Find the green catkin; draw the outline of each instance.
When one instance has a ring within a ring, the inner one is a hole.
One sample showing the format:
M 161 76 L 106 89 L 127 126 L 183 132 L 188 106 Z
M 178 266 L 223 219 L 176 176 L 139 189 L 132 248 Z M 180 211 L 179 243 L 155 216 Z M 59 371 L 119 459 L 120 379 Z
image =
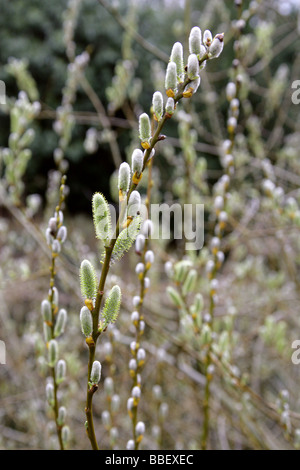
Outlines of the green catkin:
M 60 309 L 58 313 L 55 325 L 54 334 L 55 337 L 57 337 L 63 334 L 65 327 L 67 319 L 67 311 L 64 309 Z
M 43 319 L 46 322 L 51 322 L 52 320 L 52 310 L 50 302 L 48 300 L 44 299 L 41 304 L 41 311 Z
M 92 334 L 93 324 L 92 316 L 90 310 L 87 308 L 89 307 L 83 306 L 80 312 L 80 317 L 81 329 L 83 333 L 86 337 L 88 337 Z
M 119 235 L 114 246 L 111 259 L 111 264 L 121 259 L 126 252 L 128 252 L 135 240 L 140 230 L 141 224 L 141 216 L 136 216 L 130 224 L 128 228 L 124 229 Z
M 58 361 L 56 365 L 56 383 L 58 384 L 64 381 L 66 377 L 66 362 L 62 359 Z
M 50 367 L 54 367 L 57 362 L 58 358 L 58 344 L 56 340 L 52 339 L 51 339 L 48 346 L 48 363 Z
M 108 204 L 103 194 L 99 193 L 94 193 L 92 200 L 92 205 L 94 225 L 95 229 L 96 237 L 101 240 L 105 243 L 107 242 L 111 235 L 111 218 Z
M 115 285 L 111 290 L 106 300 L 102 315 L 104 322 L 103 328 L 107 327 L 109 323 L 114 323 L 116 320 L 118 316 L 120 308 L 121 300 L 121 290 L 119 286 Z
M 182 288 L 182 292 L 184 296 L 193 291 L 195 287 L 197 278 L 197 272 L 195 269 L 191 269 L 188 273 Z
M 178 308 L 182 308 L 184 305 L 183 299 L 182 299 L 180 295 L 172 286 L 168 286 L 167 288 L 167 292 L 171 300 Z
M 58 417 L 57 421 L 60 426 L 63 426 L 65 422 L 66 418 L 66 416 L 67 412 L 65 407 L 63 406 L 62 405 L 59 409 L 58 413 Z
M 97 278 L 95 270 L 92 264 L 87 260 L 83 260 L 80 267 L 80 277 L 81 293 L 83 298 L 86 299 L 92 299 L 96 296 L 97 286 Z

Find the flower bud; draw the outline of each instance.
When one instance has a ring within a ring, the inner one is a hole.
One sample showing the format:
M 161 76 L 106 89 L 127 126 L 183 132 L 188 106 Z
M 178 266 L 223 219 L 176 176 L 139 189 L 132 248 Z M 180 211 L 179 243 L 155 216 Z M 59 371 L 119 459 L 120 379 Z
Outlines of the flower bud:
M 131 163 L 132 173 L 135 174 L 135 172 L 138 177 L 142 174 L 144 156 L 142 150 L 138 149 L 135 149 L 132 154 L 132 159 Z
M 154 116 L 157 121 L 160 121 L 162 117 L 163 113 L 163 99 L 162 94 L 158 91 L 156 91 L 153 95 L 152 104 L 153 108 Z
M 57 362 L 58 358 L 58 344 L 56 340 L 52 339 L 51 339 L 49 343 L 48 350 L 48 363 L 50 367 L 54 367 Z
M 144 422 L 141 421 L 136 424 L 135 430 L 138 440 L 142 440 L 141 439 L 143 436 L 145 432 L 145 426 Z
M 212 34 L 209 30 L 205 30 L 203 36 L 203 42 L 208 48 L 212 42 Z
M 97 286 L 97 280 L 95 271 L 93 265 L 87 260 L 83 260 L 80 267 L 80 277 L 81 293 L 83 298 L 86 299 L 92 299 L 96 296 Z
M 43 327 L 44 339 L 47 344 L 51 339 L 52 335 L 51 327 L 48 324 L 44 322 Z
M 190 54 L 196 54 L 196 55 L 200 54 L 201 49 L 202 37 L 201 29 L 198 27 L 193 27 L 190 32 L 189 39 L 189 50 Z
M 66 408 L 63 406 L 61 406 L 58 411 L 58 416 L 57 421 L 60 426 L 63 426 L 65 422 L 66 418 L 66 413 L 67 415 Z
M 134 440 L 130 439 L 130 441 L 129 439 L 126 445 L 126 450 L 133 450 L 135 449 L 135 445 Z
M 52 405 L 54 402 L 54 387 L 52 383 L 47 383 L 46 388 L 46 397 L 49 404 Z
M 116 394 L 115 393 L 112 397 L 111 402 L 111 406 L 113 414 L 114 413 L 118 412 L 120 405 L 120 396 Z
M 153 231 L 153 222 L 149 219 L 148 219 L 144 221 L 142 228 L 142 234 L 147 238 L 152 235 Z
M 139 312 L 135 311 L 133 312 L 132 312 L 131 316 L 131 320 L 133 324 L 137 323 L 139 320 Z
M 163 404 L 162 402 L 159 408 L 159 415 L 160 419 L 165 420 L 165 419 L 167 416 L 169 409 L 169 408 L 168 404 L 164 402 Z
M 180 295 L 172 286 L 168 286 L 167 288 L 167 292 L 171 300 L 178 308 L 182 308 L 183 306 L 183 301 Z
M 104 389 L 107 395 L 112 395 L 114 390 L 114 386 L 113 379 L 110 377 L 106 377 L 104 381 Z
M 132 302 L 133 302 L 133 306 L 136 307 L 139 305 L 141 299 L 140 296 L 134 296 Z
M 118 181 L 118 186 L 120 194 L 123 198 L 126 195 L 129 189 L 130 183 L 130 168 L 127 162 L 123 162 L 120 166 L 119 168 Z
M 67 319 L 67 311 L 64 309 L 60 309 L 58 313 L 55 325 L 54 332 L 54 336 L 57 337 L 63 334 L 65 327 Z
M 104 426 L 109 427 L 110 427 L 111 423 L 111 419 L 109 411 L 105 410 L 104 410 L 101 415 L 102 421 L 104 425 Z
M 177 71 L 177 77 L 179 81 L 180 82 L 181 82 L 183 77 L 184 71 L 183 51 L 183 47 L 181 43 L 180 42 L 176 42 L 173 46 L 171 53 L 170 60 L 171 62 L 175 62 Z
M 44 321 L 47 322 L 51 323 L 52 321 L 52 311 L 51 304 L 49 301 L 49 300 L 44 299 L 41 304 L 41 311 L 43 318 Z
M 151 130 L 150 120 L 149 117 L 146 113 L 144 113 L 140 115 L 139 120 L 139 136 L 141 140 L 142 147 L 145 149 L 150 148 Z
M 167 115 L 172 116 L 174 114 L 175 108 L 175 103 L 173 98 L 171 97 L 170 96 L 167 100 L 165 110 L 167 114 Z
M 138 400 L 140 398 L 141 394 L 141 390 L 138 386 L 134 386 L 132 390 L 131 395 L 133 398 Z
M 199 76 L 199 62 L 197 57 L 196 54 L 190 54 L 188 58 L 188 63 L 187 68 L 188 78 L 191 80 L 196 80 Z
M 64 243 L 67 237 L 67 228 L 65 226 L 61 226 L 58 230 L 57 235 L 57 239 L 62 243 Z
M 135 245 L 135 249 L 138 254 L 141 254 L 142 250 L 143 251 L 145 243 L 145 239 L 144 235 L 140 234 L 139 234 L 136 239 Z
M 103 328 L 105 328 L 110 323 L 114 323 L 116 320 L 118 316 L 120 308 L 121 300 L 121 290 L 119 286 L 115 285 L 111 290 L 106 300 L 102 315 L 104 322 Z
M 228 132 L 232 134 L 233 133 L 235 132 L 237 125 L 237 119 L 235 117 L 231 116 L 231 118 L 230 116 L 227 122 L 227 126 Z
M 177 67 L 175 62 L 171 61 L 168 64 L 166 72 L 165 81 L 165 85 L 166 93 L 168 97 L 174 98 L 177 88 Z
M 129 198 L 128 205 L 128 216 L 135 216 L 140 209 L 141 202 L 141 198 L 139 192 L 135 190 L 133 190 Z
M 111 223 L 111 218 L 108 204 L 105 198 L 102 193 L 95 193 L 92 199 L 92 203 L 93 219 L 96 237 L 104 242 L 110 237 Z M 87 269 L 86 265 L 84 269 Z
M 51 247 L 53 254 L 59 254 L 61 250 L 61 247 L 59 242 L 56 238 L 52 243 Z
M 184 296 L 188 294 L 190 292 L 192 292 L 195 287 L 197 278 L 197 271 L 194 269 L 193 269 L 189 271 L 189 272 L 182 287 L 182 292 Z
M 58 361 L 56 365 L 56 383 L 58 384 L 64 381 L 66 377 L 66 362 L 62 359 Z
M 154 263 L 154 258 L 155 260 L 154 254 L 152 250 L 148 250 L 145 254 L 145 260 L 146 266 L 149 262 L 150 265 Z
M 141 262 L 137 264 L 135 270 L 136 274 L 142 274 L 144 272 L 145 268 L 144 264 Z
M 215 58 L 219 57 L 223 49 L 224 45 L 224 33 L 220 33 L 222 34 L 217 34 L 214 38 L 210 46 L 209 47 L 209 54 L 210 58 Z
M 98 384 L 101 378 L 101 363 L 98 361 L 94 361 L 92 367 L 90 378 L 90 382 L 93 384 Z
M 143 348 L 139 348 L 137 352 L 137 361 L 139 366 L 143 365 L 144 362 L 146 357 L 146 353 L 144 349 Z
M 62 438 L 64 445 L 68 445 L 67 444 L 70 438 L 70 430 L 68 426 L 63 426 L 61 433 L 62 433 Z
M 136 371 L 137 367 L 137 362 L 134 358 L 130 360 L 129 363 L 129 370 L 132 371 Z
M 81 329 L 83 333 L 86 337 L 88 337 L 92 334 L 93 326 L 93 321 L 91 313 L 89 309 L 85 306 L 81 309 L 80 313 L 80 317 Z

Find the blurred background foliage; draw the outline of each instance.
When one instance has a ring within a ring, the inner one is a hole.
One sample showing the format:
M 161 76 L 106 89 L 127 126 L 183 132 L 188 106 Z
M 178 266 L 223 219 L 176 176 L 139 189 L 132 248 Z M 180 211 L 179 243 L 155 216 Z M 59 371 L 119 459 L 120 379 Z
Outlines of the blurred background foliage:
M 237 50 L 241 59 L 239 99 L 241 103 L 234 148 L 235 170 L 228 204 L 229 226 L 221 243 L 226 260 L 220 272 L 220 304 L 216 306 L 215 338 L 230 365 L 216 364 L 211 403 L 212 421 L 209 448 L 257 449 L 300 448 L 299 366 L 291 364 L 291 342 L 299 336 L 299 316 L 300 134 L 299 105 L 292 105 L 292 81 L 300 79 L 299 2 L 272 0 L 242 2 L 245 21 L 243 28 L 236 23 L 237 11 L 233 0 L 136 0 L 82 0 L 74 33 L 75 57 L 87 51 L 91 58 L 84 65 L 84 79 L 74 85 L 76 95 L 70 113 L 75 123 L 65 151 L 69 192 L 65 210 L 68 235 L 58 266 L 58 285 L 61 305 L 67 309 L 69 317 L 68 331 L 59 344 L 68 366 L 68 381 L 62 387 L 72 433 L 71 448 L 90 448 L 83 428 L 86 363 L 86 347 L 80 333 L 79 317 L 80 301 L 78 270 L 82 260 L 88 257 L 99 269 L 99 253 L 94 238 L 91 216 L 91 196 L 96 191 L 103 191 L 109 201 L 116 201 L 116 169 L 122 160 L 130 161 L 132 149 L 140 145 L 137 133 L 138 115 L 149 112 L 153 91 L 164 91 L 165 70 L 173 42 L 182 41 L 187 59 L 188 33 L 193 26 L 225 33 L 225 46 L 220 59 L 210 61 L 201 74 L 201 86 L 191 102 L 180 103 L 174 116 L 163 129 L 168 138 L 160 144 L 154 160 L 152 202 L 205 202 L 206 236 L 204 249 L 186 254 L 197 271 L 197 292 L 204 294 L 204 320 L 207 315 L 210 286 L 205 271 L 215 219 L 214 210 L 215 184 L 224 172 L 223 145 L 227 138 L 228 103 L 225 86 L 236 77 L 236 67 L 233 63 Z M 40 110 L 25 123 L 36 131 L 29 144 L 32 154 L 25 152 L 28 164 L 21 168 L 20 202 L 13 204 L 5 185 L 7 178 L 5 166 L 1 166 L 1 199 L 0 240 L 1 250 L 0 335 L 7 343 L 7 367 L 0 369 L 0 446 L 4 448 L 57 448 L 51 425 L 51 414 L 45 403 L 45 365 L 38 360 L 45 354 L 39 305 L 49 288 L 49 251 L 44 239 L 44 231 L 57 203 L 57 167 L 53 155 L 58 147 L 59 110 L 68 78 L 79 77 L 69 69 L 73 42 L 68 39 L 67 1 L 0 0 L 0 79 L 5 82 L 8 106 L 0 106 L 0 151 L 12 145 L 9 113 L 20 90 L 25 90 L 32 102 L 40 103 Z M 183 257 L 182 244 L 159 240 L 150 242 L 157 259 L 150 274 L 152 285 L 145 302 L 146 333 L 144 343 L 147 357 L 143 378 L 143 392 L 139 412 L 146 424 L 147 433 L 143 442 L 144 448 L 200 448 L 204 401 L 203 349 L 167 295 L 167 288 L 173 282 L 164 271 L 165 260 L 174 265 Z M 114 417 L 121 436 L 117 444 L 111 442 L 101 416 L 109 401 L 101 388 L 95 404 L 95 417 L 99 439 L 104 448 L 124 447 L 131 433 L 125 406 L 132 386 L 128 373 L 129 345 L 133 337 L 130 318 L 138 281 L 134 271 L 138 256 L 132 250 L 108 278 L 108 288 L 118 282 L 123 292 L 122 307 L 116 330 L 110 331 L 98 351 L 103 367 L 103 378 L 113 376 L 121 401 L 120 412 Z M 159 384 L 170 415 L 164 422 L 157 411 L 163 400 L 154 396 L 152 388 Z M 8 166 L 11 187 L 19 178 L 13 160 Z M 269 180 L 282 190 L 284 203 L 278 203 Z M 147 182 L 142 181 L 140 193 L 145 194 Z M 107 354 L 108 344 L 113 344 L 113 355 Z M 172 286 L 180 291 L 180 282 Z M 40 207 L 36 194 L 43 199 Z
M 36 136 L 32 146 L 33 156 L 26 172 L 26 194 L 37 192 L 44 195 L 47 181 L 47 171 L 53 167 L 52 155 L 56 145 L 56 137 L 52 130 L 53 119 L 45 118 L 43 111 L 56 109 L 61 99 L 61 92 L 66 80 L 68 60 L 65 51 L 62 25 L 66 3 L 56 0 L 49 2 L 15 0 L 11 2 L 1 1 L 0 35 L 1 43 L 0 58 L 1 62 L 0 77 L 6 84 L 8 96 L 16 96 L 18 89 L 18 83 L 5 67 L 10 57 L 26 60 L 28 69 L 36 83 L 42 109 L 41 117 L 35 124 Z M 115 65 L 128 55 L 133 83 L 136 90 L 126 97 L 122 107 L 113 113 L 117 118 L 126 119 L 129 113 L 134 120 L 138 111 L 147 109 L 153 92 L 153 76 L 158 83 L 158 71 L 164 71 L 165 64 L 135 41 L 124 41 L 124 32 L 109 12 L 93 0 L 86 0 L 81 7 L 75 34 L 76 54 L 86 50 L 92 55 L 86 71 L 87 77 L 106 109 L 108 105 L 107 91 L 115 72 Z M 149 3 L 141 1 L 130 7 L 131 2 L 123 1 L 113 5 L 125 19 L 132 17 L 133 25 L 144 38 L 155 46 L 167 57 L 171 46 L 177 39 L 186 45 L 186 25 L 203 25 L 213 31 L 226 31 L 226 45 L 221 64 L 212 62 L 207 73 L 208 81 L 212 80 L 205 93 L 197 97 L 194 110 L 201 113 L 201 125 L 211 133 L 211 123 L 203 109 L 204 102 L 209 99 L 215 100 L 218 94 L 218 114 L 222 113 L 225 123 L 227 110 L 224 91 L 227 80 L 227 71 L 233 59 L 233 44 L 232 31 L 228 31 L 228 20 L 234 13 L 234 2 L 191 2 L 187 7 L 180 1 L 173 5 L 159 1 Z M 71 212 L 88 211 L 91 194 L 100 186 L 105 193 L 109 193 L 108 181 L 113 169 L 113 164 L 108 144 L 103 143 L 94 154 L 87 156 L 82 144 L 88 124 L 78 123 L 73 130 L 73 135 L 66 154 L 70 163 L 69 182 L 73 196 L 68 203 Z M 261 60 L 272 54 L 272 48 L 292 31 L 293 13 L 288 17 L 280 15 L 275 3 L 269 2 L 271 7 L 263 10 L 260 18 L 254 19 L 244 32 L 244 49 L 259 38 L 261 45 Z M 260 93 L 250 91 L 249 100 L 255 112 L 261 109 L 264 98 L 263 88 L 267 80 L 274 76 L 282 62 L 290 69 L 298 51 L 296 39 L 271 59 L 267 74 L 263 68 L 255 77 L 257 88 L 261 87 Z M 93 106 L 83 90 L 79 87 L 74 110 L 80 112 L 94 112 Z M 124 151 L 131 141 L 131 135 L 126 129 L 116 127 L 119 145 L 124 159 Z M 10 119 L 1 114 L 1 126 L 0 145 L 6 145 Z M 273 126 L 277 115 L 273 111 L 264 124 L 266 134 Z M 204 152 L 210 168 L 218 167 L 215 157 Z M 176 126 L 171 122 L 168 128 L 169 136 L 176 135 Z M 260 21 L 260 30 L 253 33 L 254 21 Z M 203 132 L 202 141 L 211 141 Z M 272 37 L 267 45 L 266 39 L 271 33 Z M 97 179 L 92 176 L 97 172 Z M 169 168 L 168 175 L 173 171 Z M 217 86 L 217 91 L 211 88 Z

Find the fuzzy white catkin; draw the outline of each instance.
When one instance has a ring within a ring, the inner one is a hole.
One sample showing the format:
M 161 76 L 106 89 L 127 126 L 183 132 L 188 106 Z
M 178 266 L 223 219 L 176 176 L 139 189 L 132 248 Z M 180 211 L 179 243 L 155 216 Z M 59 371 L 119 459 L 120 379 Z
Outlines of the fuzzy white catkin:
M 131 206 L 135 206 L 133 207 L 137 212 L 140 208 L 141 202 L 141 198 L 140 193 L 136 190 L 133 190 L 131 194 L 128 203 L 129 209 Z M 128 214 L 131 215 L 133 214 Z
M 55 325 L 54 334 L 55 337 L 59 336 L 62 334 L 63 334 L 67 320 L 67 311 L 64 309 L 60 309 L 58 313 Z
M 126 445 L 126 449 L 129 450 L 134 450 L 135 448 L 135 444 L 133 440 L 132 439 L 128 441 Z
M 119 190 L 123 192 L 123 193 L 127 193 L 129 188 L 130 182 L 130 168 L 128 164 L 129 163 L 124 162 L 120 165 L 119 169 L 118 180 L 118 184 Z
M 129 369 L 135 371 L 137 368 L 137 363 L 135 359 L 131 359 L 129 362 Z
M 52 309 L 49 300 L 45 299 L 44 299 L 41 304 L 41 311 L 44 321 L 49 322 L 51 322 L 52 318 Z
M 173 98 L 171 97 L 170 96 L 167 100 L 165 109 L 167 114 L 169 114 L 171 117 L 174 113 L 175 109 L 175 102 Z
M 81 309 L 80 313 L 80 317 L 81 329 L 84 335 L 87 337 L 91 335 L 93 327 L 93 322 L 91 313 L 87 307 L 85 306 Z
M 187 67 L 188 77 L 190 80 L 195 80 L 198 78 L 199 74 L 199 62 L 197 57 L 196 54 L 190 54 L 188 58 L 188 63 Z
M 155 260 L 154 254 L 152 250 L 148 250 L 145 254 L 145 262 L 148 263 L 153 264 L 154 262 L 154 258 Z
M 143 263 L 141 262 L 139 262 L 136 266 L 135 270 L 136 274 L 140 274 L 144 272 L 145 267 Z
M 139 399 L 141 395 L 141 391 L 139 387 L 138 386 L 134 386 L 136 387 L 133 387 L 131 394 L 133 398 L 138 399 Z
M 196 26 L 191 29 L 189 37 L 189 50 L 190 54 L 196 54 L 196 55 L 200 54 L 201 48 L 202 36 L 201 29 L 198 27 Z
M 152 235 L 153 231 L 153 223 L 150 219 L 146 219 L 143 224 L 142 229 L 142 234 L 147 238 Z
M 145 426 L 144 422 L 140 421 L 136 424 L 135 431 L 138 436 L 140 436 L 144 435 L 145 431 Z
M 133 302 L 133 306 L 136 307 L 139 305 L 141 299 L 140 296 L 134 296 L 132 302 Z
M 91 373 L 90 380 L 92 384 L 98 384 L 101 378 L 101 363 L 98 361 L 94 361 L 92 367 Z
M 135 149 L 132 154 L 132 170 L 133 174 L 136 173 L 137 173 L 138 177 L 141 173 L 143 168 L 143 163 L 144 155 L 141 149 Z
M 177 67 L 175 62 L 171 61 L 170 61 L 167 66 L 166 74 L 165 79 L 165 88 L 167 92 L 170 90 L 174 93 L 170 93 L 173 97 L 177 87 Z
M 161 92 L 157 91 L 153 94 L 152 105 L 154 114 L 158 122 L 159 121 L 160 121 L 162 117 L 163 113 L 163 98 Z
M 135 249 L 137 253 L 141 253 L 144 247 L 145 243 L 145 236 L 141 234 L 139 234 L 136 239 L 135 245 Z
M 139 319 L 139 312 L 135 311 L 133 313 L 132 311 L 131 318 L 132 323 L 137 322 Z
M 211 58 L 215 58 L 219 57 L 223 49 L 224 45 L 224 35 L 222 34 L 217 34 L 214 38 L 210 46 L 209 47 L 209 54 Z
M 170 60 L 176 63 L 177 71 L 177 76 L 180 81 L 184 72 L 183 50 L 183 46 L 180 42 L 176 42 L 173 46 L 171 53 L 171 55 Z

